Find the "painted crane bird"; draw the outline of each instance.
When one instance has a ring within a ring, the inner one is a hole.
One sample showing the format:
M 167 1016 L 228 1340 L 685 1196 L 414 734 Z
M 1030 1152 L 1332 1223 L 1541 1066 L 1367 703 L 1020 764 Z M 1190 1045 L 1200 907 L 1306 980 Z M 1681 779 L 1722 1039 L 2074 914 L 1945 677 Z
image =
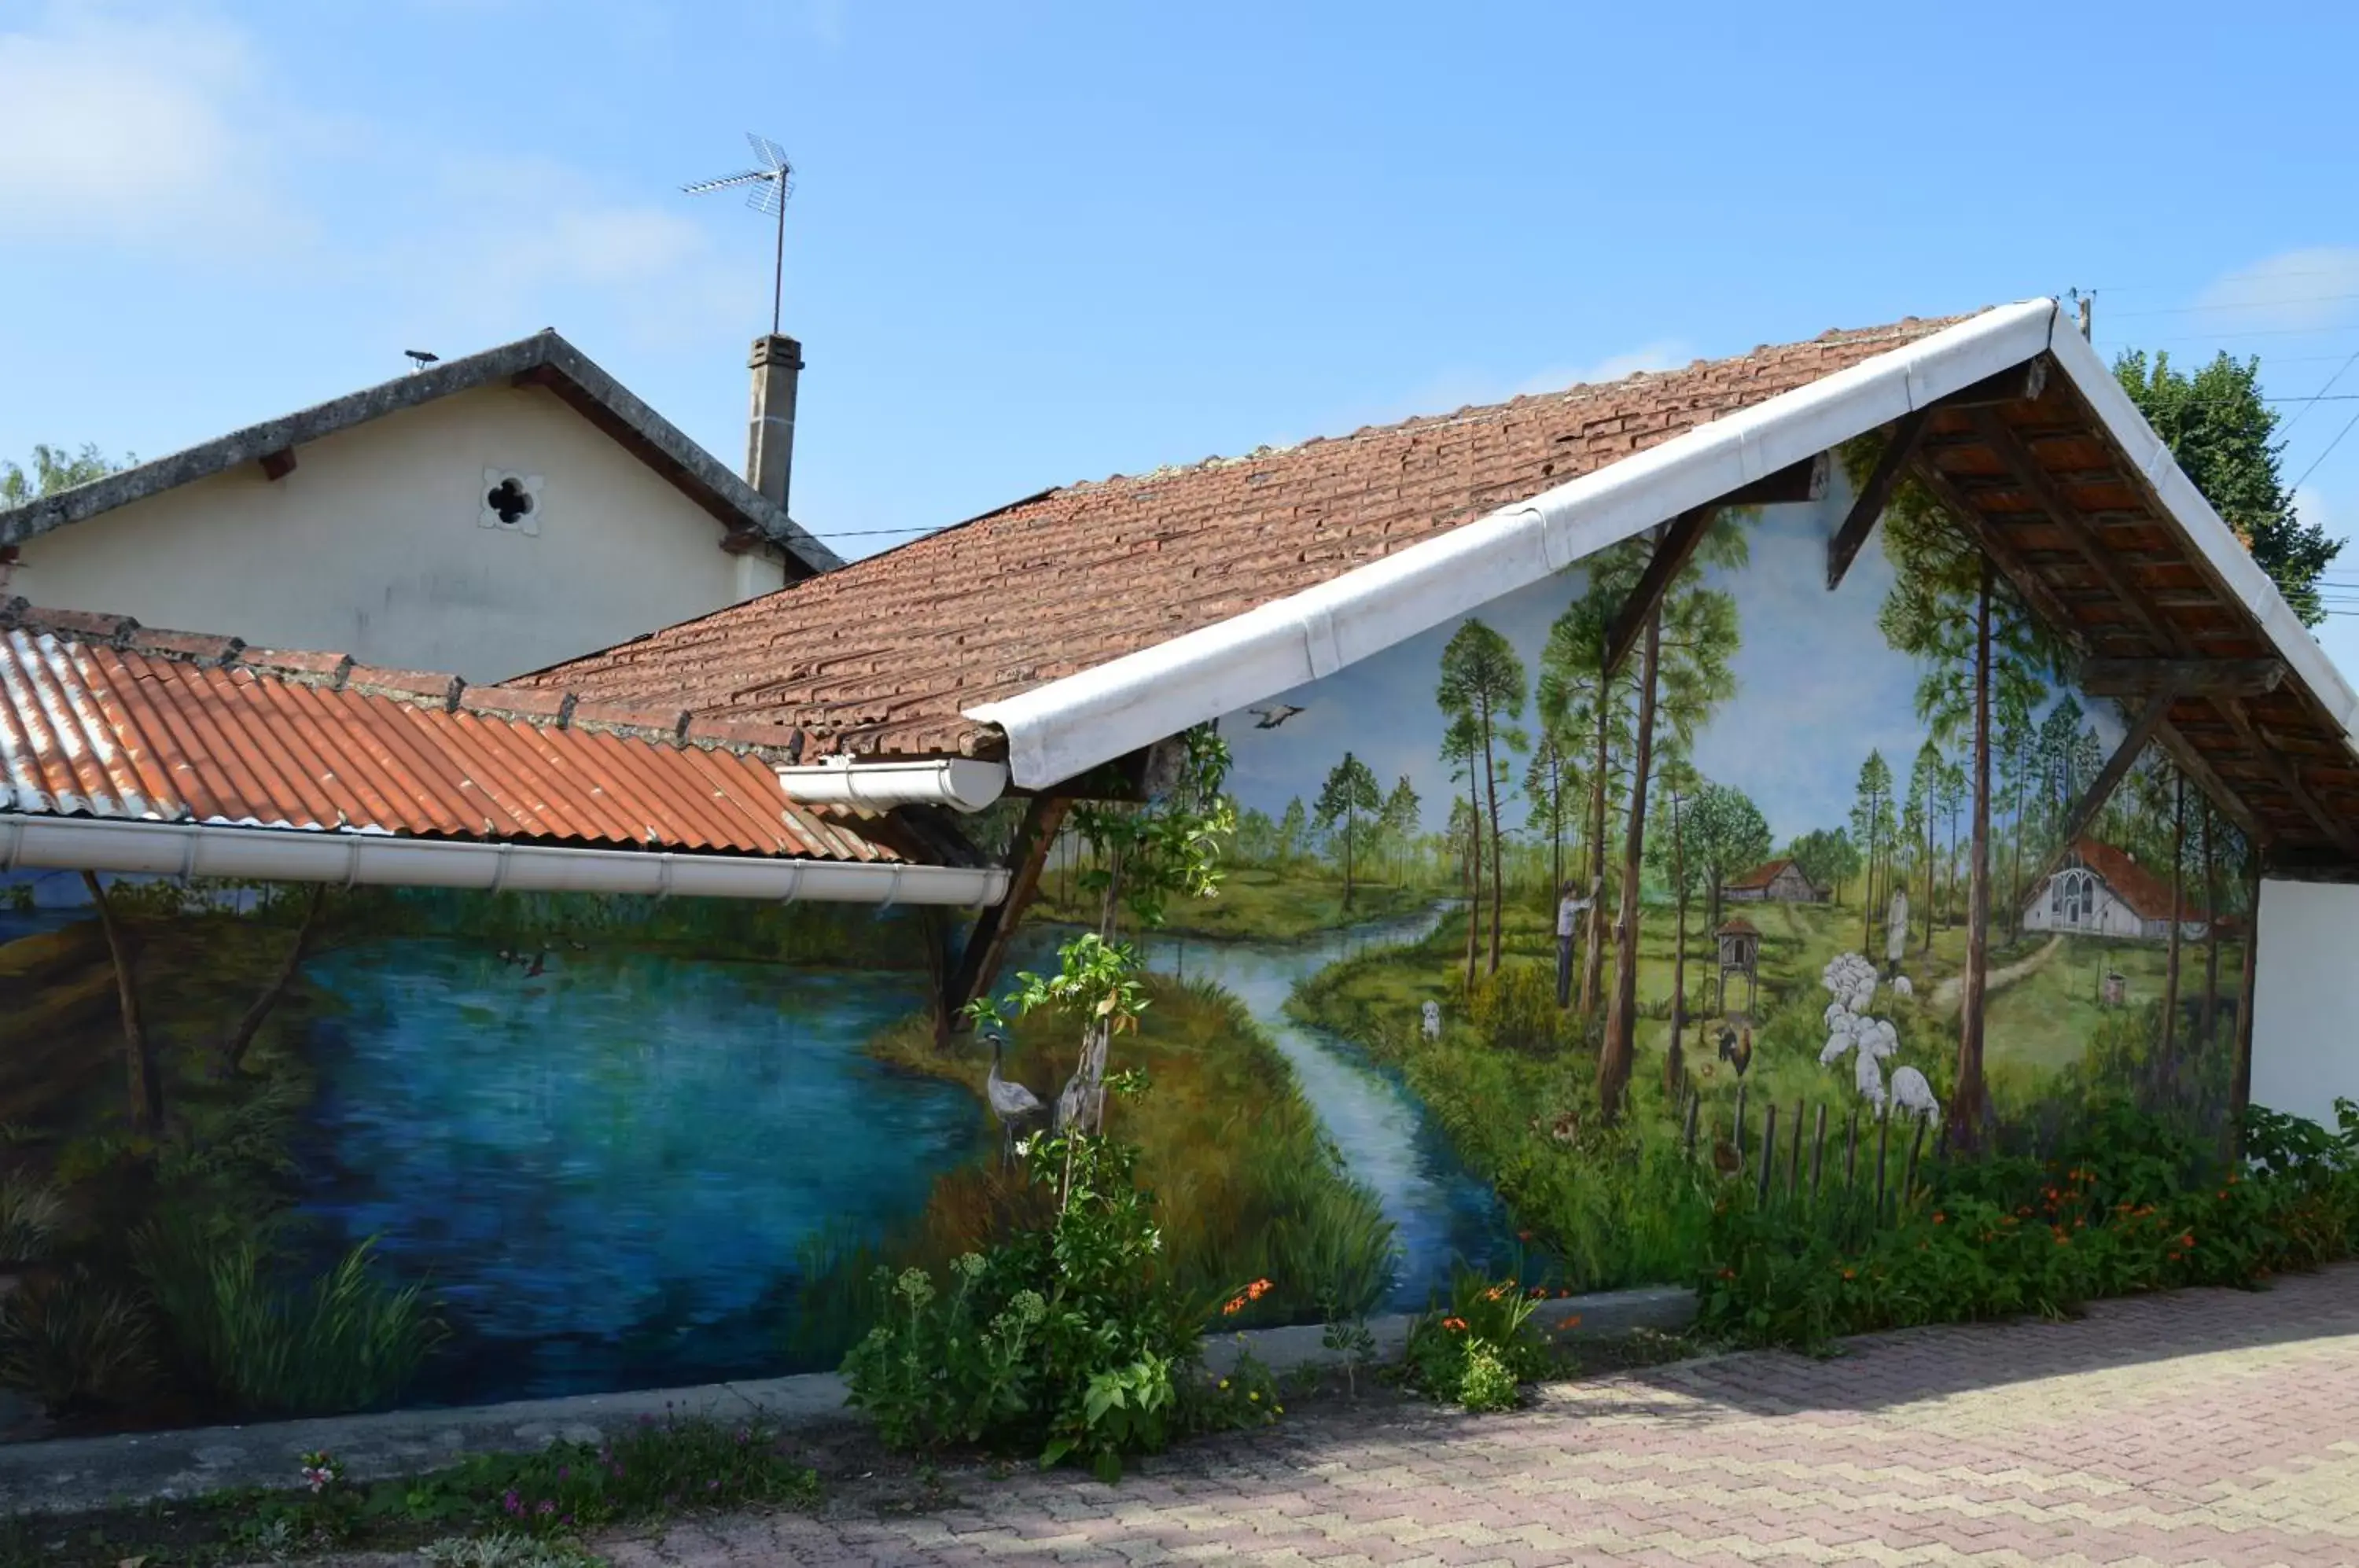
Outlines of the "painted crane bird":
M 1028 1087 L 1002 1076 L 1002 1065 L 1006 1039 L 1004 1032 L 995 1029 L 989 1032 L 992 1062 L 986 1083 L 987 1100 L 1003 1130 L 1003 1163 L 1013 1163 L 1015 1141 L 1021 1127 L 1043 1114 L 1048 1107 Z

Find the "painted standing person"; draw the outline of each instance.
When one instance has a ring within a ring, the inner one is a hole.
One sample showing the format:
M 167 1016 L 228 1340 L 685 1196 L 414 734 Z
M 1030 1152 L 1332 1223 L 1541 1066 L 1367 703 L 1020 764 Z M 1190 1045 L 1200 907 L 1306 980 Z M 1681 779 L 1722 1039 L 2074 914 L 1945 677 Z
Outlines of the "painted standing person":
M 1575 938 L 1581 915 L 1594 907 L 1597 890 L 1594 883 L 1586 896 L 1578 892 L 1576 883 L 1566 881 L 1560 886 L 1556 925 L 1557 947 L 1556 1000 L 1560 1010 L 1570 1007 L 1573 972 Z
M 1896 887 L 1892 893 L 1887 913 L 1886 979 L 1898 976 L 1909 932 L 1908 898 L 1905 890 Z

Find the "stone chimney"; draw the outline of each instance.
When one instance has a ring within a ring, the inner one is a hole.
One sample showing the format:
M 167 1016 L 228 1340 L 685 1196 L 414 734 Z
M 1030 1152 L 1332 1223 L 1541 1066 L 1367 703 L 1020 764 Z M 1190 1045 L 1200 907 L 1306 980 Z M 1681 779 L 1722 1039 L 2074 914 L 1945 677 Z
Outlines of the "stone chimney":
M 799 375 L 804 365 L 797 341 L 785 335 L 771 334 L 755 340 L 751 354 L 752 394 L 745 478 L 752 487 L 784 511 L 788 507 Z

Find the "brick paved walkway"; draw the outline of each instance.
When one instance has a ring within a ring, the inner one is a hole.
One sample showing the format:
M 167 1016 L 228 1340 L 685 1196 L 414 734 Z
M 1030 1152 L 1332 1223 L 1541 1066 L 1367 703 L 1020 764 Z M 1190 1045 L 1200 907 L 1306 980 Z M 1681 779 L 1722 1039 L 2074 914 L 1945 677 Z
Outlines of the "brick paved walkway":
M 739 1563 L 881 1565 L 1213 1563 L 1357 1564 L 1774 1563 L 2359 1564 L 2359 1268 L 2344 1268 L 2256 1295 L 2212 1291 L 2103 1305 L 2082 1323 L 1916 1331 L 1860 1340 L 1829 1362 L 1769 1353 L 1733 1356 L 1547 1388 L 1527 1411 L 1478 1419 L 1426 1410 L 1323 1413 L 1255 1438 L 1200 1445 L 1151 1465 L 1112 1489 L 1071 1475 L 949 1475 L 935 1504 L 846 1491 L 820 1516 L 744 1517 L 602 1546 L 621 1568 L 712 1568 Z

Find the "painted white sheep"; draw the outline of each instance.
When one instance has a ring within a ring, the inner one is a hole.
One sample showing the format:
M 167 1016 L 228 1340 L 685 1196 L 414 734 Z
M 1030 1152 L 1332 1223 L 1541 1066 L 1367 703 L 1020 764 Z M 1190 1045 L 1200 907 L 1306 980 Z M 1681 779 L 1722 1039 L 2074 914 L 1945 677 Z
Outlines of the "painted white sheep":
M 1879 1117 L 1884 1114 L 1886 1102 L 1886 1090 L 1877 1057 L 1863 1049 L 1857 1055 L 1855 1065 L 1855 1083 L 1859 1094 L 1870 1103 L 1874 1115 Z
M 1913 996 L 1913 985 L 1908 976 L 1904 975 L 1894 976 L 1890 983 L 1890 988 L 1897 996 L 1907 998 Z
M 1862 1028 L 1855 1032 L 1862 1053 L 1880 1060 L 1896 1054 L 1898 1045 L 1897 1029 L 1886 1019 L 1864 1020 Z
M 1832 1065 L 1854 1046 L 1854 1037 L 1847 1031 L 1831 1032 L 1818 1061 L 1821 1067 Z
M 1430 1041 L 1440 1039 L 1442 1021 L 1440 1006 L 1438 1001 L 1429 1000 L 1422 1005 L 1421 1015 L 1421 1028 L 1423 1038 Z
M 1939 1126 L 1940 1108 L 1924 1074 L 1916 1068 L 1904 1066 L 1896 1070 L 1891 1080 L 1891 1105 L 1895 1115 L 1923 1118 L 1929 1126 Z

